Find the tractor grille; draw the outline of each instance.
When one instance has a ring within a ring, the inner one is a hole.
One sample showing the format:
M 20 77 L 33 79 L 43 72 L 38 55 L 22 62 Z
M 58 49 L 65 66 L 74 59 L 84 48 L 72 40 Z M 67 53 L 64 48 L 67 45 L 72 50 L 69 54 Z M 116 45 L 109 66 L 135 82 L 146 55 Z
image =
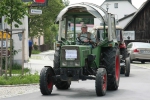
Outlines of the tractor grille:
M 75 46 L 64 46 L 63 48 L 62 46 L 61 53 L 61 62 L 66 64 L 66 66 L 64 65 L 61 66 L 65 67 L 77 67 L 77 64 L 80 63 L 80 59 L 79 54 L 80 56 L 79 52 L 79 48 Z M 73 59 L 66 59 L 66 50 L 76 50 L 77 52 L 77 58 Z M 79 66 L 78 65 L 78 67 L 79 67 Z

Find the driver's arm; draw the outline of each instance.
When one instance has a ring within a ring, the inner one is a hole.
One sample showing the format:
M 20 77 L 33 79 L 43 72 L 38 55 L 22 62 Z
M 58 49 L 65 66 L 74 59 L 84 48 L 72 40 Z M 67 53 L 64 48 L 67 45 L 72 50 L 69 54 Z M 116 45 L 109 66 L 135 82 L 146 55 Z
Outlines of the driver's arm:
M 92 33 L 91 35 L 90 39 L 91 38 L 90 42 L 96 42 L 96 39 Z

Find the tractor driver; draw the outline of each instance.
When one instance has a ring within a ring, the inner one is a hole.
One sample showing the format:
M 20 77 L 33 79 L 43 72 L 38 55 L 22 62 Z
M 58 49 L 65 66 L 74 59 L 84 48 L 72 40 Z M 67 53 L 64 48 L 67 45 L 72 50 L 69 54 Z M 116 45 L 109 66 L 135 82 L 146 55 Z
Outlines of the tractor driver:
M 82 42 L 87 43 L 89 42 L 90 43 L 96 42 L 96 40 L 94 36 L 94 35 L 89 32 L 87 32 L 88 26 L 87 28 L 86 24 L 82 24 L 81 29 L 82 32 L 78 34 L 78 37 Z M 78 41 L 77 44 L 80 44 Z

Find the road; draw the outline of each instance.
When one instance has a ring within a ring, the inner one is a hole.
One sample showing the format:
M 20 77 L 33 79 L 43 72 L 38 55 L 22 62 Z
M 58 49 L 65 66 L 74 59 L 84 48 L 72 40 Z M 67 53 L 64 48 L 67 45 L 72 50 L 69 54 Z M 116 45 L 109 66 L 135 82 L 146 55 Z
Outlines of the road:
M 89 99 L 96 100 L 134 100 L 149 100 L 150 96 L 149 94 L 150 92 L 150 69 L 143 68 L 139 67 L 135 67 L 133 63 L 131 67 L 131 72 L 130 77 L 126 77 L 123 75 L 121 75 L 120 80 L 120 85 L 118 90 L 116 91 L 107 91 L 106 95 L 102 97 L 97 97 L 95 91 L 95 82 L 94 80 L 82 81 L 76 82 L 72 82 L 71 87 L 69 90 L 61 91 L 56 89 L 54 85 L 52 95 L 47 96 L 43 96 L 39 91 L 33 93 L 22 95 L 17 96 L 8 98 L 0 99 L 1 100 L 91 100 Z

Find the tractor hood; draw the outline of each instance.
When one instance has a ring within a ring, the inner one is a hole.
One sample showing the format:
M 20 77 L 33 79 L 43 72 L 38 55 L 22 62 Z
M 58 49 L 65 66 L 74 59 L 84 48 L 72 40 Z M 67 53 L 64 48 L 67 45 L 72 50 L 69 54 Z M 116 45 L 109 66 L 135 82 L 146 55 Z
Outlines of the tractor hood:
M 97 18 L 104 21 L 105 22 L 107 22 L 106 18 L 107 20 L 107 13 L 104 9 L 97 5 L 91 3 L 87 3 L 83 2 L 84 3 L 79 3 L 70 5 L 66 7 L 62 10 L 61 11 L 58 15 L 56 21 L 57 22 L 61 20 L 62 20 L 63 16 L 64 18 L 66 14 L 67 15 L 68 12 L 70 12 L 70 10 L 75 9 L 74 11 L 75 11 L 82 14 L 82 12 L 88 12 L 90 16 L 95 17 L 93 18 Z M 76 10 L 77 9 L 79 10 Z

